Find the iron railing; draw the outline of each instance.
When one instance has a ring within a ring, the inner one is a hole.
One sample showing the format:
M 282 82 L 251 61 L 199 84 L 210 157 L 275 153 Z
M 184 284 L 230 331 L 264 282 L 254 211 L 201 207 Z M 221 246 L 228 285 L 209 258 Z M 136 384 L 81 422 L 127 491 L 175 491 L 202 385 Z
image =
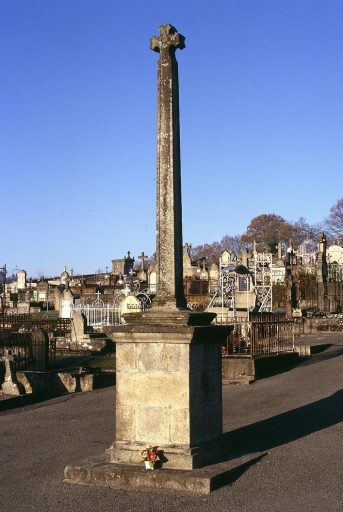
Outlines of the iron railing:
M 57 318 L 53 319 L 46 318 L 36 319 L 29 315 L 2 315 L 1 320 L 0 347 L 0 359 L 2 359 L 2 367 L 4 364 L 3 359 L 5 355 L 5 349 L 10 349 L 14 357 L 13 362 L 14 369 L 17 371 L 38 370 L 42 371 L 47 369 L 53 365 L 55 361 L 56 351 L 56 337 L 67 336 L 71 330 L 71 323 L 70 319 Z M 41 330 L 38 336 L 37 330 Z
M 268 320 L 245 322 L 237 322 L 232 325 L 232 330 L 226 341 L 222 348 L 223 356 L 245 356 L 249 357 L 262 356 L 267 356 L 284 352 L 294 352 L 294 341 L 296 334 L 296 327 L 300 327 L 292 320 L 280 319 Z

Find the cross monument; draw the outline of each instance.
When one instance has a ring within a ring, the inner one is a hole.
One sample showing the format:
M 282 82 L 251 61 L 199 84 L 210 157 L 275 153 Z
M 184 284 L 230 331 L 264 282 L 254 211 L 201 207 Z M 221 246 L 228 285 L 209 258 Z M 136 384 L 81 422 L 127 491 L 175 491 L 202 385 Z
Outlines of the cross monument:
M 146 256 L 143 250 L 143 252 L 138 257 L 138 259 L 142 260 L 141 265 L 141 270 L 144 271 L 144 260 L 148 258 L 147 254 Z
M 156 223 L 156 255 L 157 293 L 154 301 L 154 305 L 171 309 L 187 307 L 183 291 L 183 282 L 182 219 L 181 184 L 180 135 L 178 64 L 175 56 L 176 50 L 185 48 L 185 39 L 171 24 L 159 26 L 160 35 L 152 37 L 150 41 L 150 48 L 160 54 L 158 64 L 158 94 L 157 117 L 157 200 Z

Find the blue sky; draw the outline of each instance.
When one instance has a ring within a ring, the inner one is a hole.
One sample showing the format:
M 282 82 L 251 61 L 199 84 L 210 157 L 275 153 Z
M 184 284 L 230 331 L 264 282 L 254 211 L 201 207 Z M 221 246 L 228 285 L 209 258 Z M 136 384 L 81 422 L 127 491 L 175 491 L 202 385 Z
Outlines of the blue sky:
M 178 52 L 180 91 L 183 212 L 183 239 L 194 245 L 218 241 L 225 235 L 243 234 L 252 218 L 264 213 L 275 213 L 292 222 L 304 216 L 310 224 L 322 221 L 343 193 L 343 70 L 343 0 L 135 0 L 2 0 L 0 4 L 0 143 L 2 242 L 0 265 L 6 264 L 10 274 L 14 268 L 25 269 L 30 277 L 59 275 L 65 265 L 76 272 L 89 273 L 111 266 L 111 259 L 123 257 L 129 249 L 136 258 L 143 251 L 150 256 L 155 251 L 156 83 L 158 54 L 149 50 L 149 41 L 160 25 L 170 23 L 186 38 L 186 48 Z

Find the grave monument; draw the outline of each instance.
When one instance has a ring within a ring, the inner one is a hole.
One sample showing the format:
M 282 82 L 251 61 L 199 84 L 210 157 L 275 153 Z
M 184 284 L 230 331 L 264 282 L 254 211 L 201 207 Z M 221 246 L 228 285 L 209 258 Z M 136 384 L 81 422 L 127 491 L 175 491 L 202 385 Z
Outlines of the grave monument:
M 175 51 L 185 47 L 185 38 L 171 25 L 164 25 L 159 28 L 160 36 L 151 38 L 150 48 L 159 53 L 158 69 L 157 162 L 157 235 L 156 239 L 157 293 L 151 310 L 125 316 L 128 325 L 118 327 L 115 334 L 116 348 L 116 422 L 115 441 L 107 452 L 108 464 L 65 468 L 66 481 L 99 485 L 100 483 L 115 487 L 151 487 L 198 491 L 196 482 L 198 477 L 190 472 L 173 470 L 191 470 L 221 461 L 222 454 L 222 373 L 221 346 L 229 332 L 229 328 L 210 324 L 216 315 L 212 313 L 197 313 L 186 309 L 183 291 L 181 190 L 178 73 Z M 151 472 L 142 473 L 140 453 L 148 444 L 158 448 L 162 469 L 151 476 Z M 207 474 L 206 483 L 210 480 Z
M 0 358 L 0 360 L 5 361 L 5 377 L 4 382 L 2 385 L 2 390 L 3 394 L 14 395 L 20 395 L 25 393 L 22 384 L 17 380 L 15 366 L 15 357 L 13 354 L 12 349 L 5 348 L 4 352 L 4 356 Z
M 137 277 L 139 280 L 140 281 L 146 281 L 147 277 L 144 266 L 144 260 L 149 258 L 148 257 L 147 254 L 146 256 L 143 250 L 140 255 L 138 257 L 141 261 L 141 268 L 139 272 L 137 273 Z

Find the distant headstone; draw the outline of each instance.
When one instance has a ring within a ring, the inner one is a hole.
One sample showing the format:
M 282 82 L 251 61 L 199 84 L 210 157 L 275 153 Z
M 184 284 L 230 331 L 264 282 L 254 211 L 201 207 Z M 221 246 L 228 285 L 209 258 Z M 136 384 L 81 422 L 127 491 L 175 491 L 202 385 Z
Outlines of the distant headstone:
M 156 293 L 156 276 L 157 278 L 156 271 L 156 263 L 154 260 L 149 268 L 147 273 L 148 281 L 148 293 L 152 295 L 155 295 Z
M 2 359 L 5 363 L 5 379 L 3 385 L 2 383 L 2 388 L 3 394 L 14 395 L 19 395 L 23 394 L 21 391 L 21 387 L 19 382 L 17 381 L 15 369 L 15 357 L 11 349 L 5 348 L 4 355 Z
M 73 310 L 73 316 L 72 314 L 73 322 L 73 329 L 72 333 L 75 338 L 77 339 L 83 337 L 83 335 L 87 333 L 87 320 L 85 315 L 81 312 L 80 312 Z
M 194 266 L 192 266 L 191 261 L 190 252 L 190 248 L 188 243 L 185 243 L 183 250 L 183 277 L 191 277 L 195 275 L 196 270 Z
M 62 299 L 61 304 L 60 318 L 71 318 L 71 313 L 72 301 L 68 300 L 69 299 L 65 300 Z
M 26 289 L 26 271 L 24 270 L 19 270 L 17 273 L 17 286 L 18 290 L 22 290 Z
M 124 315 L 128 313 L 136 313 L 141 311 L 141 303 L 140 301 L 135 295 L 129 294 L 122 301 L 120 305 L 121 305 L 121 315 Z
M 144 250 L 138 257 L 142 262 L 141 264 L 141 268 L 137 275 L 137 277 L 139 280 L 140 281 L 146 281 L 147 277 L 147 275 L 144 268 L 144 260 L 148 258 L 148 256 L 144 254 Z
M 40 328 L 36 328 L 32 334 L 31 338 L 32 342 L 32 354 L 34 358 L 34 363 L 35 369 L 43 371 L 47 369 L 49 365 L 49 338 L 48 334 L 44 329 Z

